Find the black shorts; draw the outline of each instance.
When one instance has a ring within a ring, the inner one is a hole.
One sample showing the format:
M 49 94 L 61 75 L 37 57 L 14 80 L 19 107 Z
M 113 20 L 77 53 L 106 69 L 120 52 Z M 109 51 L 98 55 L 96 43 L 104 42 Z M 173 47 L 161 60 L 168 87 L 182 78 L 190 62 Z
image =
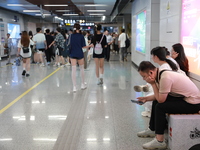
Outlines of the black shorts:
M 74 59 L 80 60 L 84 58 L 71 57 L 69 58 Z

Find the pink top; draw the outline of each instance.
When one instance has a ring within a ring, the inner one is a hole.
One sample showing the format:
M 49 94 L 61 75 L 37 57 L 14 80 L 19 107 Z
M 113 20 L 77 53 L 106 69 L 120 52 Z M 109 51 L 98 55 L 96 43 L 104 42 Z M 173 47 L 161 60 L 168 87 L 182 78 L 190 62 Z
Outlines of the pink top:
M 184 96 L 185 96 L 185 101 L 192 104 L 200 104 L 200 92 L 199 90 L 193 82 L 186 76 L 182 74 L 176 72 L 170 71 L 164 71 L 161 76 L 159 84 L 159 92 L 162 93 L 168 93 L 170 92 L 180 94 Z

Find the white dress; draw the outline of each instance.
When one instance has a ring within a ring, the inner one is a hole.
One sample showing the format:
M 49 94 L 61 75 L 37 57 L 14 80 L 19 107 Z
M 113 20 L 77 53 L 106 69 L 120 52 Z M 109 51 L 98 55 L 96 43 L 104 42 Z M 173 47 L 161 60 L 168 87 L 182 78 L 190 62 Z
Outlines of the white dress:
M 21 40 L 19 40 L 18 44 L 18 48 L 20 48 L 20 55 L 24 58 L 30 58 L 32 53 L 30 45 L 34 45 L 34 42 L 31 40 L 30 39 L 29 48 L 29 52 L 27 53 L 23 53 L 22 47 L 23 47 L 21 44 Z

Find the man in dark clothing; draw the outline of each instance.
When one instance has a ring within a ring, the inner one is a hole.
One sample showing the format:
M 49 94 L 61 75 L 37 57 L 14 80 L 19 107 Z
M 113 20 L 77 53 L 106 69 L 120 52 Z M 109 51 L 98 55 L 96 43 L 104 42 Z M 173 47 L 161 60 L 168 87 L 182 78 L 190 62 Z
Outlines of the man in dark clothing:
M 50 35 L 50 30 L 48 29 L 44 30 L 46 31 L 46 35 L 45 35 L 47 43 L 47 49 L 45 51 L 47 61 L 47 65 L 49 65 L 50 64 L 53 51 L 53 46 L 49 47 L 49 46 L 54 40 L 53 36 Z

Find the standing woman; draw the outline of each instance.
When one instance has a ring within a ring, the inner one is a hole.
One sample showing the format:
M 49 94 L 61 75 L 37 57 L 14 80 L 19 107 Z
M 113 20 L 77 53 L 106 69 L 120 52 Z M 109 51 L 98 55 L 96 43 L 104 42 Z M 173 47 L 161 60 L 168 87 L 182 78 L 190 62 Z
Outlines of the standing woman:
M 73 88 L 73 92 L 76 92 L 77 88 L 76 87 L 76 68 L 77 62 L 78 62 L 80 69 L 80 73 L 82 81 L 81 88 L 83 90 L 87 88 L 85 84 L 84 77 L 84 56 L 82 48 L 88 48 L 92 46 L 93 45 L 86 46 L 85 40 L 84 37 L 81 32 L 80 28 L 80 24 L 76 23 L 77 24 L 74 24 L 73 34 L 71 34 L 70 41 L 70 59 L 72 67 L 72 76 Z
M 34 42 L 31 40 L 30 39 L 28 34 L 27 31 L 23 31 L 21 36 L 21 40 L 19 40 L 18 45 L 18 55 L 22 55 L 21 56 L 23 59 L 23 69 L 22 76 L 25 76 L 25 74 L 27 78 L 28 77 L 30 76 L 29 70 L 30 72 L 30 60 L 32 52 L 31 51 L 31 45 L 34 45 Z
M 95 30 L 94 37 L 92 39 L 91 44 L 92 42 L 95 48 L 95 45 L 101 41 L 101 45 L 103 49 L 102 53 L 100 54 L 96 54 L 94 50 L 93 55 L 93 57 L 95 61 L 96 69 L 96 76 L 98 80 L 97 84 L 100 85 L 104 84 L 103 83 L 104 66 L 104 53 L 105 53 L 104 51 L 107 46 L 106 36 L 105 35 L 101 33 L 101 30 L 102 28 L 100 24 L 96 24 L 98 25 L 95 25 Z
M 188 75 L 189 67 L 188 60 L 185 54 L 184 49 L 182 45 L 183 44 L 178 43 L 176 45 L 175 43 L 172 47 L 171 54 L 172 58 L 176 60 L 176 61 L 179 65 L 180 69 L 184 71 L 186 74 L 187 75 Z

